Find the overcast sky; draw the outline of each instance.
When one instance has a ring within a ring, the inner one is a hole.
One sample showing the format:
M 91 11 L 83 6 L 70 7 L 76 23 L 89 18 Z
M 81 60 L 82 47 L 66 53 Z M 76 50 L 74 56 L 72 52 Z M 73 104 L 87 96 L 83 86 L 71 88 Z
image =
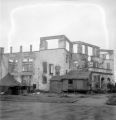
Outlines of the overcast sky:
M 23 47 L 23 51 L 28 51 L 29 49 L 29 45 L 32 44 L 33 46 L 33 50 L 39 50 L 39 43 L 40 37 L 45 36 L 49 36 L 62 34 L 67 36 L 71 41 L 83 41 L 92 44 L 100 46 L 101 48 L 110 49 L 116 49 L 116 0 L 0 0 L 0 47 L 5 47 L 5 52 L 9 52 L 9 47 L 13 45 L 13 51 L 19 51 L 19 46 L 22 45 Z M 116 59 L 116 55 L 115 53 L 115 57 Z
M 39 41 L 40 37 L 45 36 L 49 36 L 63 34 L 67 36 L 71 41 L 82 41 L 97 45 L 101 47 L 101 48 L 112 49 L 116 49 L 115 41 L 116 37 L 116 33 L 115 35 L 116 29 L 116 0 L 72 0 L 63 1 L 57 0 L 51 1 L 47 0 L 47 2 L 44 0 L 0 0 L 1 1 L 0 12 L 0 33 L 1 31 L 0 38 L 0 46 L 4 46 L 6 51 L 9 50 L 9 46 L 13 46 L 14 50 L 14 51 L 18 51 L 20 45 L 24 45 L 24 51 L 30 50 L 29 49 L 29 45 L 32 44 L 34 50 L 39 50 Z

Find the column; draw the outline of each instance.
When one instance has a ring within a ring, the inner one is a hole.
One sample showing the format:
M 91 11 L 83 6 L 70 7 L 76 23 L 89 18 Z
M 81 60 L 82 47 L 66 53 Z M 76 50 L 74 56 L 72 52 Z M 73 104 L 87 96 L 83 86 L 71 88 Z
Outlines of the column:
M 30 52 L 32 52 L 32 45 L 30 45 Z
M 82 53 L 82 45 L 79 43 L 77 46 L 77 48 L 78 52 L 76 53 Z
M 85 45 L 85 54 L 88 55 L 88 47 L 89 46 Z
M 92 49 L 92 56 L 96 56 L 96 48 L 94 46 Z
M 10 52 L 12 55 L 12 47 L 10 47 Z
M 21 45 L 20 47 L 20 51 L 21 53 L 23 49 Z
M 40 50 L 44 50 L 48 48 L 48 45 L 46 40 L 42 40 L 41 38 L 40 43 Z
M 58 42 L 58 47 L 61 48 L 66 48 L 66 40 L 62 39 L 61 38 Z

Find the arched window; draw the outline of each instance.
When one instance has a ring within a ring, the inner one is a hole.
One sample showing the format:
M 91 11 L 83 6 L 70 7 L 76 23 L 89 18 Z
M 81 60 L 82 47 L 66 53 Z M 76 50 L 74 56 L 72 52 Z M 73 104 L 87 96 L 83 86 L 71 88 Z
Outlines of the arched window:
M 42 82 L 43 84 L 47 84 L 47 77 L 46 76 L 42 76 Z
M 104 81 L 104 77 L 102 77 L 101 80 L 102 83 Z
M 109 78 L 106 79 L 110 82 L 112 80 Z

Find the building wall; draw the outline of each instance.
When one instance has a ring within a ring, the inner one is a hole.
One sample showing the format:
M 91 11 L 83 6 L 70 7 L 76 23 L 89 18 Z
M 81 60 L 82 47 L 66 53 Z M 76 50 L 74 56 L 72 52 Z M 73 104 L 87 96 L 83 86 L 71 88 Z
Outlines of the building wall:
M 0 79 L 4 77 L 8 72 L 8 57 L 4 55 L 3 55 L 1 56 L 0 57 Z
M 8 55 L 5 55 L 3 49 L 4 48 L 0 48 L 0 81 L 8 72 Z
M 9 61 L 8 62 L 8 67 L 9 65 L 8 69 L 9 73 L 12 73 L 10 74 L 14 75 L 15 79 L 20 82 L 22 82 L 22 75 L 23 77 L 28 79 L 28 75 L 29 76 L 33 76 L 31 78 L 31 85 L 32 85 L 34 70 L 34 63 L 35 59 L 34 55 L 35 57 L 35 52 L 18 52 L 16 53 L 10 53 L 8 56 Z M 32 64 L 32 67 L 33 65 L 31 72 L 30 69 L 26 71 L 24 69 L 25 64 L 26 66 L 30 64 Z M 28 62 L 30 61 L 23 61 L 26 60 L 30 60 L 30 59 L 34 61 Z M 27 77 L 25 77 L 26 75 Z
M 20 51 L 16 53 L 12 53 L 12 48 L 9 54 L 4 54 L 3 49 L 0 49 L 0 77 L 4 77 L 9 71 L 20 83 L 22 81 L 22 77 L 23 75 L 25 80 L 26 79 L 30 78 L 31 83 L 30 85 L 36 84 L 36 89 L 44 90 L 49 91 L 50 79 L 53 75 L 56 75 L 55 70 L 56 72 L 56 65 L 58 70 L 60 67 L 60 75 L 64 75 L 65 74 L 71 70 L 84 70 L 84 68 L 87 68 L 87 70 L 92 72 L 93 72 L 92 77 L 92 86 L 94 87 L 95 85 L 94 76 L 99 75 L 100 75 L 100 81 L 102 77 L 104 77 L 106 82 L 108 77 L 112 79 L 110 80 L 113 80 L 111 73 L 113 74 L 114 70 L 114 56 L 112 51 L 105 50 L 101 50 L 103 53 L 104 51 L 110 53 L 109 59 L 105 59 L 100 56 L 100 48 L 96 46 L 92 45 L 82 42 L 74 42 L 76 43 L 71 42 L 63 35 L 59 36 L 52 37 L 42 37 L 40 40 L 40 51 L 32 51 L 32 46 L 30 46 L 30 51 L 28 52 L 23 52 L 22 46 L 20 47 Z M 51 39 L 58 39 L 58 48 L 56 49 L 48 49 L 48 41 L 46 41 Z M 24 62 L 24 59 L 30 59 L 30 58 L 34 60 L 31 62 L 32 66 L 32 71 L 24 71 L 24 66 L 29 62 Z M 79 44 L 77 49 L 77 53 L 74 53 L 73 50 L 73 44 Z M 9 61 L 9 60 L 13 60 L 12 64 L 15 64 L 15 68 L 16 67 L 14 71 L 12 71 L 12 66 L 10 66 Z M 47 72 L 43 72 L 43 62 L 45 62 L 47 70 Z M 92 55 L 89 55 L 88 51 L 88 47 L 92 47 Z M 49 64 L 52 64 L 52 70 L 53 74 L 50 74 Z M 107 69 L 107 63 L 110 63 L 111 71 Z M 90 69 L 89 63 L 92 62 L 93 62 L 92 69 L 90 70 L 89 67 Z M 67 50 L 66 42 L 70 43 L 69 44 L 69 50 Z M 88 60 L 88 57 L 91 57 L 91 60 Z M 85 48 L 81 47 L 85 44 Z M 32 78 L 26 77 L 24 76 L 32 76 L 30 77 Z M 44 82 L 46 83 L 43 83 L 43 78 L 45 79 Z M 97 67 L 95 64 L 93 63 L 97 63 Z M 76 61 L 77 61 L 77 63 L 73 63 Z
M 60 75 L 62 75 L 66 74 L 66 69 L 68 73 L 69 69 L 69 64 L 68 60 L 66 63 L 66 55 L 69 53 L 64 49 L 54 49 L 52 50 L 46 50 L 40 51 L 36 57 L 37 58 L 35 64 L 35 73 L 34 77 L 35 83 L 39 84 L 38 85 L 38 88 L 42 90 L 47 90 L 45 91 L 49 90 L 50 79 L 53 75 L 57 75 L 55 73 L 55 68 L 56 66 L 60 66 Z M 43 62 L 46 62 L 47 64 L 47 71 L 45 74 L 43 71 L 43 65 L 42 67 Z M 53 74 L 51 75 L 48 73 L 50 72 L 49 69 L 49 64 L 53 64 Z M 43 84 L 42 79 L 43 81 L 43 77 L 41 76 L 46 76 L 47 78 L 47 83 Z

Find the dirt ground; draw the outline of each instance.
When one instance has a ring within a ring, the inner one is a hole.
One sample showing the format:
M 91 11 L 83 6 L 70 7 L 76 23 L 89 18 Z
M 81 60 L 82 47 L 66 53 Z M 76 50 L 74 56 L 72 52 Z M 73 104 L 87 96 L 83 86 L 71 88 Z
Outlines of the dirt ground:
M 21 96 L 7 96 L 7 100 L 6 101 L 2 100 L 0 106 L 0 120 L 116 120 L 116 106 L 111 106 L 106 104 L 106 102 L 108 98 L 109 95 L 108 94 L 86 95 L 80 94 L 76 95 L 72 94 L 68 94 L 68 98 L 65 94 L 65 97 L 63 96 L 47 94 L 41 94 L 41 95 Z

